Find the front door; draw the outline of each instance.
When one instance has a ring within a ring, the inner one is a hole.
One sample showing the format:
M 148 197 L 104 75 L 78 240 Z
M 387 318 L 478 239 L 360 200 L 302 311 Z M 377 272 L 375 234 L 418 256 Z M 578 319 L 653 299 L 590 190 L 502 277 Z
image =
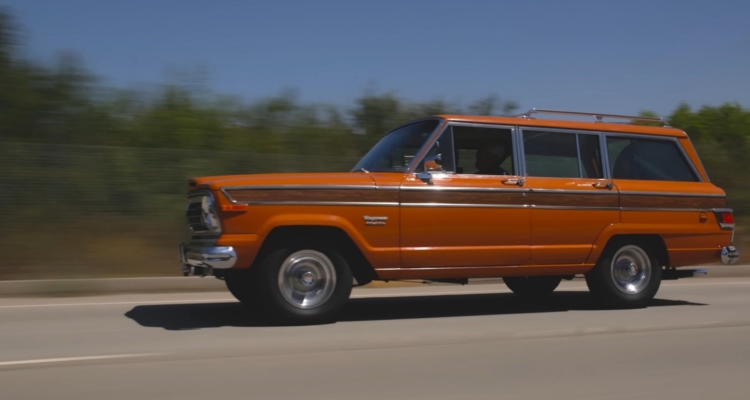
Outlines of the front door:
M 586 261 L 599 234 L 608 226 L 620 221 L 618 190 L 606 176 L 602 161 L 603 148 L 601 135 L 597 133 L 577 132 L 532 128 L 524 128 L 522 132 L 526 179 L 524 187 L 530 188 L 529 200 L 531 207 L 531 261 L 536 265 L 582 264 Z
M 413 174 L 404 179 L 400 191 L 402 268 L 416 268 L 472 267 L 525 265 L 529 263 L 530 213 L 528 206 L 528 189 L 519 186 L 521 177 L 517 175 L 517 170 L 512 127 L 453 124 L 448 126 L 429 155 L 441 154 L 443 171 L 435 171 L 429 180 L 419 178 Z

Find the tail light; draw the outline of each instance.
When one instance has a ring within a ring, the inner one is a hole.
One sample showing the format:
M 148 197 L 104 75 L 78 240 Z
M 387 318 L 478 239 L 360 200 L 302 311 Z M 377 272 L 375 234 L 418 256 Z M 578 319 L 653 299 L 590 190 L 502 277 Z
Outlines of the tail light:
M 715 209 L 714 212 L 716 216 L 717 221 L 722 229 L 734 229 L 735 223 L 733 216 L 733 211 L 730 209 Z

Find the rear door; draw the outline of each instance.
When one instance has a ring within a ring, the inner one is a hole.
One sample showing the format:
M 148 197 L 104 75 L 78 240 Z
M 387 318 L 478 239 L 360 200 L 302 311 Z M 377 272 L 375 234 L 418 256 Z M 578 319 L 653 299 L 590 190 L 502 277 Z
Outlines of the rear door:
M 604 228 L 620 221 L 618 191 L 606 172 L 603 160 L 603 136 L 598 132 L 558 130 L 543 128 L 523 128 L 520 133 L 524 158 L 525 187 L 530 189 L 529 201 L 531 206 L 531 261 L 536 265 L 583 264 L 587 258 L 595 241 Z

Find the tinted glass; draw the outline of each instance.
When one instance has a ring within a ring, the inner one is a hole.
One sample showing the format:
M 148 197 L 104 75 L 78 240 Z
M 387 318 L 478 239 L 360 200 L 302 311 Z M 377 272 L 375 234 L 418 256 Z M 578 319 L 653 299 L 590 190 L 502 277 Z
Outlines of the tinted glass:
M 698 181 L 681 151 L 673 141 L 665 140 L 637 139 L 612 137 L 607 137 L 607 144 L 612 178 L 617 179 L 675 181 Z
M 576 145 L 576 134 L 539 131 L 524 131 L 523 134 L 527 176 L 548 177 L 580 177 L 578 157 L 578 153 Z
M 460 174 L 493 175 L 515 175 L 513 153 L 512 130 L 504 128 L 500 128 L 457 126 L 453 126 L 453 139 L 454 149 L 453 160 L 456 166 L 456 172 Z
M 581 171 L 582 177 L 596 179 L 603 178 L 603 170 L 601 160 L 601 153 L 599 136 L 587 134 L 579 134 L 578 136 L 580 160 L 581 164 Z
M 355 171 L 363 168 L 368 171 L 386 171 L 401 172 L 406 171 L 412 159 L 439 124 L 439 120 L 426 120 L 407 125 L 399 128 L 389 133 L 374 146 L 360 161 L 354 168 Z

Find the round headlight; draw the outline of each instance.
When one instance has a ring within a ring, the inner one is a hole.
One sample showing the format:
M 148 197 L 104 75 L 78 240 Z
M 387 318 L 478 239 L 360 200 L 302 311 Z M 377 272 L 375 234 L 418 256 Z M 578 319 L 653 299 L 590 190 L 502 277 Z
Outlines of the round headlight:
M 208 229 L 212 231 L 216 231 L 220 230 L 219 219 L 214 208 L 213 199 L 209 196 L 204 196 L 201 201 L 201 211 L 203 222 Z

